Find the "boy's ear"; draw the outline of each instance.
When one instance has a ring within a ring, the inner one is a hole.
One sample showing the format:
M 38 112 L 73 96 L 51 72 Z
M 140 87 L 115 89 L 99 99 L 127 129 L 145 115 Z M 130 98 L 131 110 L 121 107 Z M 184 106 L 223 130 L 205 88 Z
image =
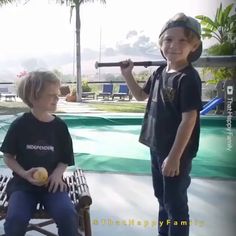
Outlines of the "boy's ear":
M 188 56 L 188 60 L 189 62 L 193 62 L 197 60 L 198 60 L 201 55 L 202 51 L 202 43 L 201 41 L 197 41 L 192 44 L 192 49 L 189 55 Z
M 197 42 L 194 42 L 191 52 L 193 52 L 197 50 L 201 43 L 200 41 L 195 41 Z

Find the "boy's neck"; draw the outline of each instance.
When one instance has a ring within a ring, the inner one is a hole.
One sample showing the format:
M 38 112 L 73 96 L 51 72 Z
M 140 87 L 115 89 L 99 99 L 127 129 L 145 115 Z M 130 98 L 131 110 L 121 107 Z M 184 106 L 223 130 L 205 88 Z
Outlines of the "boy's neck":
M 39 120 L 40 121 L 45 122 L 49 122 L 53 120 L 54 118 L 55 117 L 51 114 L 47 112 L 43 112 L 33 108 L 32 107 L 31 112 L 35 118 Z
M 171 73 L 173 72 L 177 72 L 183 69 L 189 65 L 189 62 L 188 62 L 172 63 L 167 61 L 166 73 L 167 72 Z

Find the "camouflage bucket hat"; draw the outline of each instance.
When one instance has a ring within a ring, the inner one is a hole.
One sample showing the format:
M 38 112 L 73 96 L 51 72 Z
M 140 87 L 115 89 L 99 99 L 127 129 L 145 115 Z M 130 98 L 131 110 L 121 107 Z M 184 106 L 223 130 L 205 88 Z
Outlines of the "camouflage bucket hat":
M 165 24 L 160 33 L 159 38 L 162 36 L 165 31 L 171 28 L 177 27 L 181 27 L 189 29 L 196 34 L 200 41 L 201 39 L 201 26 L 199 22 L 195 19 L 191 17 L 187 16 L 186 19 L 182 20 L 170 20 Z M 198 48 L 188 56 L 188 61 L 192 62 L 197 60 L 201 56 L 202 50 L 202 42 L 201 42 Z M 161 50 L 162 56 L 163 54 Z

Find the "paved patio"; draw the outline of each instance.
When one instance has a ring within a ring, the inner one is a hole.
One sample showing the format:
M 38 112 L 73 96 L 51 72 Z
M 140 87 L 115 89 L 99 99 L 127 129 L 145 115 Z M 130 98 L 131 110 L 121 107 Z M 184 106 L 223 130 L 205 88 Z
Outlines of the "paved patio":
M 157 219 L 156 221 L 157 203 L 153 193 L 150 176 L 103 173 L 86 172 L 87 181 L 90 187 L 91 195 L 93 199 L 93 203 L 91 207 L 91 215 L 92 231 L 94 236 L 156 236 Z M 236 231 L 235 218 L 236 218 L 235 205 L 235 197 L 236 181 L 220 181 L 205 179 L 193 179 L 189 191 L 189 196 L 190 214 L 192 222 L 190 233 L 191 236 L 234 236 Z M 26 236 L 38 236 L 42 234 L 34 232 L 28 232 Z M 49 228 L 56 233 L 56 226 L 50 226 Z M 2 221 L 0 227 L 0 232 L 3 232 Z

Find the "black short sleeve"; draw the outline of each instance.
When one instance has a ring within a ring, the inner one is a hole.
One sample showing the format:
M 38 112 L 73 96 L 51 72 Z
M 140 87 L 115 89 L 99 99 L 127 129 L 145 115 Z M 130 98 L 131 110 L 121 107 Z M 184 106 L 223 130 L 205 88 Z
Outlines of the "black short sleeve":
M 18 132 L 17 131 L 18 129 L 17 122 L 13 122 L 10 126 L 8 130 L 1 146 L 0 149 L 1 152 L 6 153 L 13 155 L 15 155 L 17 152 L 17 136 Z
M 157 71 L 154 71 L 151 76 L 150 76 L 146 82 L 143 87 L 143 91 L 147 94 L 151 94 L 150 93 L 153 82 L 154 79 L 157 73 Z
M 62 127 L 61 132 L 61 138 L 60 143 L 61 141 L 60 154 L 60 158 L 61 162 L 70 165 L 74 165 L 74 159 L 73 148 L 72 139 L 69 132 L 68 128 L 64 122 L 62 120 L 61 122 Z
M 192 78 L 187 75 L 184 75 L 181 81 L 180 88 L 180 108 L 182 112 L 187 112 L 193 110 L 201 110 L 202 106 L 201 97 L 201 80 L 196 77 L 194 77 Z

